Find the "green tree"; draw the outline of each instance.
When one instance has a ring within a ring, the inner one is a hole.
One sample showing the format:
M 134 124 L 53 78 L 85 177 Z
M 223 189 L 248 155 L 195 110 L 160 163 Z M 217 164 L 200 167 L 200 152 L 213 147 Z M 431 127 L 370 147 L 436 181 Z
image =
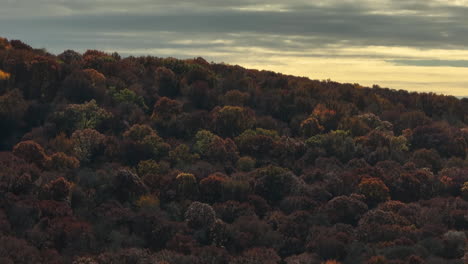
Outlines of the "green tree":
M 169 151 L 169 158 L 173 164 L 174 164 L 179 167 L 187 165 L 192 163 L 201 157 L 197 154 L 195 154 L 191 153 L 189 146 L 188 146 L 184 144 L 181 144 L 176 147 L 173 150 Z
M 238 135 L 247 129 L 252 128 L 255 123 L 255 113 L 251 109 L 243 107 L 235 106 L 225 106 L 221 108 L 219 106 L 212 111 L 212 116 L 213 120 L 214 130 L 222 136 L 232 137 Z
M 234 142 L 230 139 L 223 140 L 223 139 L 209 131 L 205 130 L 200 130 L 195 136 L 195 143 L 193 147 L 194 151 L 199 154 L 203 158 L 214 161 L 230 161 L 235 162 L 238 158 L 237 147 Z
M 55 113 L 55 119 L 56 123 L 66 131 L 70 133 L 75 130 L 90 129 L 97 129 L 104 122 L 109 120 L 113 115 L 97 105 L 96 100 L 92 100 L 83 104 L 70 104 L 62 111 Z
M 261 128 L 254 129 L 245 130 L 242 134 L 235 138 L 235 141 L 240 151 L 244 154 L 250 155 L 256 157 L 268 157 L 273 147 L 274 142 L 280 139 L 277 132 L 273 130 L 269 130 Z
M 138 106 L 145 111 L 149 109 L 148 108 L 146 104 L 143 97 L 138 95 L 133 91 L 127 88 L 119 90 L 118 90 L 113 87 L 109 88 L 109 92 L 111 96 L 116 104 L 133 104 Z
M 225 105 L 238 106 L 242 106 L 246 105 L 250 97 L 249 93 L 238 91 L 240 90 L 231 90 L 227 92 L 226 92 L 224 96 L 222 97 L 222 101 L 223 101 Z
M 353 158 L 356 151 L 356 147 L 355 143 L 353 139 L 348 131 L 339 130 L 335 130 L 330 132 L 326 134 L 318 135 L 312 137 L 307 140 L 306 143 L 309 148 L 316 149 L 322 149 L 329 156 L 334 156 L 344 162 L 348 161 Z
M 81 130 L 78 130 L 73 133 L 71 137 L 73 144 L 73 152 L 76 157 L 82 162 L 90 162 L 93 158 L 99 151 L 103 149 L 103 145 L 106 138 L 104 135 L 93 129 L 85 129 Z

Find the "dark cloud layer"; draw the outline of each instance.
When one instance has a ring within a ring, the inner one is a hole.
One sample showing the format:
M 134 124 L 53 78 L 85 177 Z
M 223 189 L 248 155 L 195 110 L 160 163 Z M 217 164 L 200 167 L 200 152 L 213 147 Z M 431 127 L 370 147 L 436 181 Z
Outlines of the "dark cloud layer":
M 391 60 L 388 62 L 396 63 L 394 64 L 401 65 L 419 66 L 428 67 L 457 67 L 468 68 L 468 60 Z
M 411 87 L 426 89 L 427 84 L 420 81 L 430 79 L 436 85 L 437 80 L 450 83 L 461 92 L 464 83 L 452 81 L 460 76 L 459 72 L 426 72 L 429 66 L 457 68 L 468 68 L 468 52 L 466 48 L 468 41 L 468 0 L 288 0 L 193 0 L 189 1 L 175 0 L 34 0 L 0 0 L 0 35 L 13 39 L 21 39 L 36 47 L 43 47 L 52 52 L 59 53 L 66 49 L 72 49 L 83 52 L 87 49 L 117 51 L 123 55 L 142 55 L 171 56 L 181 58 L 200 56 L 212 61 L 233 63 L 306 75 L 313 78 L 316 74 L 346 81 L 361 81 L 368 84 L 385 82 L 398 88 Z M 407 70 L 412 67 L 414 78 Z M 413 67 L 426 68 L 418 71 Z M 434 90 L 446 91 L 443 87 Z
M 75 32 L 80 33 L 127 32 L 178 32 L 182 38 L 184 34 L 191 37 L 195 34 L 211 34 L 212 39 L 216 34 L 235 33 L 253 33 L 260 35 L 302 36 L 307 38 L 301 44 L 309 46 L 343 43 L 351 45 L 405 46 L 427 48 L 455 48 L 464 47 L 468 41 L 468 9 L 464 6 L 453 6 L 433 1 L 380 1 L 381 5 L 366 1 L 319 1 L 314 6 L 300 1 L 292 1 L 286 5 L 272 1 L 267 6 L 265 1 L 221 1 L 207 0 L 190 2 L 184 1 L 142 1 L 138 4 L 121 1 L 99 0 L 101 1 L 38 1 L 50 8 L 58 11 L 50 16 L 36 15 L 32 9 L 29 16 L 8 16 L 8 3 L 1 12 L 7 14 L 1 18 L 0 31 L 5 32 L 20 32 L 38 34 L 42 32 L 61 33 Z M 267 44 L 255 39 L 249 39 L 252 45 L 271 47 Z M 15 3 L 10 3 L 11 12 L 15 13 Z M 18 6 L 27 1 L 20 0 Z

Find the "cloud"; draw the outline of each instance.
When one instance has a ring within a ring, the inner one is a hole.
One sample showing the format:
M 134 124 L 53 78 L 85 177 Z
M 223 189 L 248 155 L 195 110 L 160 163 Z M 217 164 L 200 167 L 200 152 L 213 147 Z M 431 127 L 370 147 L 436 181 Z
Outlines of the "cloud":
M 71 1 L 44 1 L 38 1 L 50 10 L 54 10 L 56 16 L 33 16 L 43 12 L 45 8 L 38 8 L 36 12 L 31 12 L 31 17 L 8 17 L 9 4 L 1 10 L 7 15 L 0 20 L 4 27 L 22 27 L 42 31 L 50 30 L 64 32 L 71 30 L 75 31 L 102 32 L 140 32 L 157 31 L 176 32 L 181 34 L 202 33 L 206 34 L 243 33 L 262 35 L 300 36 L 317 40 L 310 43 L 308 39 L 304 44 L 319 45 L 341 43 L 364 46 L 374 45 L 387 46 L 405 46 L 426 48 L 439 47 L 449 48 L 464 47 L 468 40 L 468 28 L 463 10 L 468 11 L 466 6 L 441 5 L 434 0 L 425 3 L 420 1 L 376 1 L 381 4 L 366 0 L 342 1 L 319 1 L 312 5 L 299 1 L 292 1 L 286 5 L 271 1 L 267 4 L 263 0 L 225 1 L 204 0 L 195 2 L 179 1 L 140 1 L 139 5 L 124 1 L 99 0 Z M 10 9 L 15 10 L 14 6 L 24 6 L 25 0 L 11 2 Z M 263 45 L 262 41 L 258 41 L 253 45 Z
M 414 66 L 433 67 L 457 67 L 468 68 L 468 60 L 389 60 L 388 62 L 394 63 L 397 65 L 407 65 Z
M 463 84 L 467 78 L 460 77 L 468 59 L 466 44 L 468 40 L 468 0 L 291 0 L 287 1 L 281 0 L 133 0 L 0 0 L 0 33 L 9 38 L 21 39 L 37 47 L 43 47 L 57 54 L 67 48 L 83 51 L 87 49 L 99 49 L 119 52 L 125 55 L 143 55 L 170 56 L 182 58 L 201 56 L 213 61 L 220 61 L 320 78 L 330 77 L 340 81 L 387 84 L 397 87 L 413 87 L 453 91 L 446 83 L 461 90 L 460 80 L 456 84 L 446 78 L 459 78 Z M 429 77 L 424 73 L 436 69 L 443 72 L 435 79 L 433 71 L 429 75 L 434 85 L 429 85 L 421 79 Z M 444 88 L 435 87 L 444 83 Z

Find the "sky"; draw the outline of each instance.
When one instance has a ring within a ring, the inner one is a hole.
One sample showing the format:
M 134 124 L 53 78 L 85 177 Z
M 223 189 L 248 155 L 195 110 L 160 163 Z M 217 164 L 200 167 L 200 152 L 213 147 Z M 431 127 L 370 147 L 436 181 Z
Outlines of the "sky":
M 36 48 L 44 48 L 57 55 L 67 49 L 83 52 L 90 48 L 119 53 L 124 56 L 151 55 L 161 57 L 192 58 L 201 56 L 209 61 L 240 65 L 247 68 L 263 69 L 322 80 L 327 79 L 340 82 L 357 83 L 366 86 L 378 85 L 389 88 L 461 96 L 468 96 L 468 0 L 260 0 L 18 0 L 0 0 L 0 36 L 10 39 L 20 39 Z

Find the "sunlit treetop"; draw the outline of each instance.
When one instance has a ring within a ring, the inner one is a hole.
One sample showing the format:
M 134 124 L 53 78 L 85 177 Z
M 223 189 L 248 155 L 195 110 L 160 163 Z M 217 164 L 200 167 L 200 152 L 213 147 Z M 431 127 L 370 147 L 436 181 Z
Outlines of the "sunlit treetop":
M 3 71 L 1 69 L 0 72 L 0 80 L 9 80 L 11 76 L 11 74 Z

